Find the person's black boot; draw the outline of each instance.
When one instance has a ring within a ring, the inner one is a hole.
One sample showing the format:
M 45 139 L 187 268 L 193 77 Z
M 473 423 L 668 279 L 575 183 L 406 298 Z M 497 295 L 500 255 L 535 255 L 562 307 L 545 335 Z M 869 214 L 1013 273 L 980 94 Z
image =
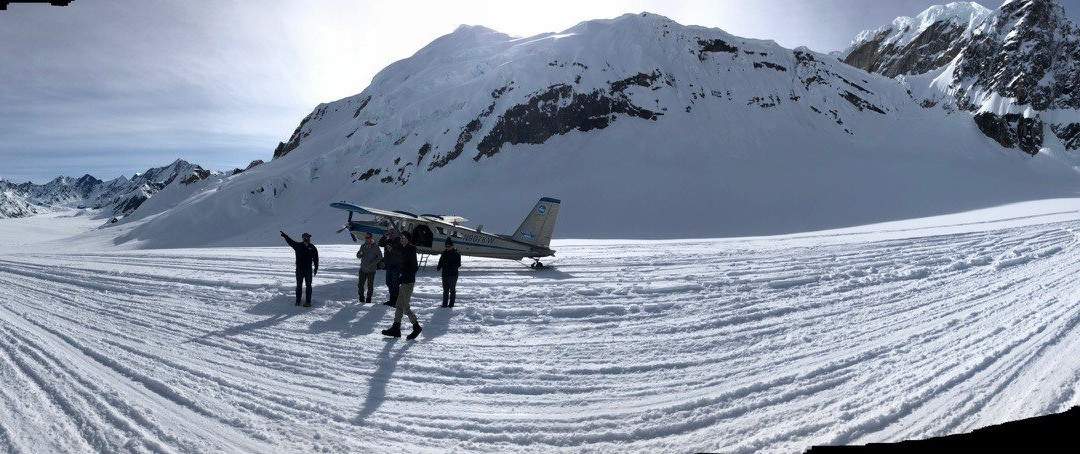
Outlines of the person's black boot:
M 413 330 L 407 337 L 408 340 L 413 340 L 418 337 L 422 330 L 421 326 L 418 324 L 414 324 L 413 326 Z M 399 330 L 399 334 L 400 336 L 400 332 Z
M 395 323 L 388 329 L 382 331 L 383 335 L 397 338 L 401 337 L 400 323 Z
M 396 307 L 396 304 L 392 301 L 386 301 L 388 302 L 384 302 L 383 304 L 390 307 Z

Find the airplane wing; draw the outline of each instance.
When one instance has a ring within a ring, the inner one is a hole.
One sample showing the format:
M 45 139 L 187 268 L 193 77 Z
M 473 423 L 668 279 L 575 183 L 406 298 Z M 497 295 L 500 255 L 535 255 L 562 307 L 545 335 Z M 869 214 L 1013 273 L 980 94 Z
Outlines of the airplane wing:
M 405 219 L 416 219 L 416 217 L 408 214 L 360 206 L 344 202 L 330 203 L 330 207 L 362 214 L 367 214 L 371 215 Z
M 419 216 L 424 219 L 432 221 L 437 222 L 447 223 L 456 225 L 457 224 L 463 223 L 469 220 L 461 216 L 450 215 L 423 214 Z

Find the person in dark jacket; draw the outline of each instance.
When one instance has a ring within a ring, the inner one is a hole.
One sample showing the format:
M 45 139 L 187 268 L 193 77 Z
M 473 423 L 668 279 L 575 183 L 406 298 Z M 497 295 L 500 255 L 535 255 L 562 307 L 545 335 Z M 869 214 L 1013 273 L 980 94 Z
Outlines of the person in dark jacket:
M 281 231 L 281 235 L 285 240 L 289 246 L 293 248 L 295 253 L 296 267 L 295 271 L 296 279 L 296 301 L 295 305 L 299 306 L 301 303 L 301 293 L 306 282 L 306 301 L 303 307 L 310 307 L 312 295 L 312 282 L 313 276 L 317 274 L 319 264 L 317 248 L 310 242 L 311 236 L 309 233 L 302 233 L 302 242 L 297 242 L 291 239 L 288 235 Z
M 456 285 L 458 278 L 458 271 L 461 265 L 461 255 L 456 249 L 451 239 L 447 238 L 445 242 L 445 250 L 441 255 L 436 269 L 441 271 L 443 294 L 442 307 L 454 307 L 456 296 Z
M 394 322 L 390 328 L 382 331 L 383 336 L 400 337 L 401 333 L 400 325 L 403 314 L 408 316 L 413 325 L 413 329 L 406 339 L 413 340 L 420 334 L 422 330 L 417 318 L 411 309 L 410 304 L 416 274 L 418 270 L 417 253 L 415 246 L 409 244 L 408 234 L 401 234 L 400 239 L 402 250 L 402 261 L 400 279 L 400 289 L 396 306 Z
M 383 259 L 385 270 L 385 282 L 388 289 L 389 299 L 384 304 L 392 307 L 395 306 L 398 296 L 399 288 L 399 279 L 401 270 L 402 258 L 402 247 L 397 233 L 395 229 L 390 229 L 385 236 L 381 237 L 378 243 L 379 247 L 384 247 Z
M 366 233 L 364 242 L 360 247 L 356 255 L 360 260 L 358 290 L 358 296 L 360 303 L 364 303 L 365 299 L 364 292 L 367 287 L 366 298 L 366 302 L 371 304 L 374 287 L 374 281 L 378 263 L 383 257 L 381 249 L 373 240 L 371 233 Z

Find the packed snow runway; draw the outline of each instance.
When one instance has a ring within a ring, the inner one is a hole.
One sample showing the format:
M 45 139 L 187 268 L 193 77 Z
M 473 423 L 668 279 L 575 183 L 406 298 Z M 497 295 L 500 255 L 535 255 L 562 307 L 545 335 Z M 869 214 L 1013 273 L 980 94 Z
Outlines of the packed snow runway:
M 1014 209 L 784 237 L 672 241 L 561 241 L 555 269 L 536 272 L 512 262 L 466 259 L 459 285 L 459 308 L 439 309 L 440 287 L 433 268 L 421 272 L 413 304 L 425 328 L 418 341 L 388 340 L 379 334 L 393 316 L 386 305 L 355 305 L 355 247 L 321 245 L 324 262 L 316 279 L 314 308 L 292 306 L 292 251 L 286 247 L 83 252 L 7 249 L 0 257 L 0 452 L 145 451 L 155 452 L 286 451 L 342 452 L 369 449 L 521 451 L 528 450 L 800 451 L 813 444 L 874 442 L 943 435 L 1009 420 L 1060 411 L 1079 403 L 1080 377 L 1080 203 L 1074 200 L 1036 206 L 1017 216 Z

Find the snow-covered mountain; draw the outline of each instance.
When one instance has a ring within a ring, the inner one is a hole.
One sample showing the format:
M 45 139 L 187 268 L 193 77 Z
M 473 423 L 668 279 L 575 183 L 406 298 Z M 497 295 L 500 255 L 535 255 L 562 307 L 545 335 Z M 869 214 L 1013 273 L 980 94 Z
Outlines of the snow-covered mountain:
M 1075 89 L 1080 83 L 1080 30 L 1066 18 L 1064 8 L 1054 0 L 1008 0 L 996 11 L 986 11 L 974 4 L 955 3 L 941 7 L 933 7 L 919 15 L 921 33 L 907 32 L 904 36 L 917 36 L 906 46 L 892 45 L 890 40 L 895 32 L 888 27 L 860 34 L 844 56 L 844 61 L 867 70 L 890 76 L 905 74 L 925 74 L 920 77 L 907 78 L 913 90 L 922 94 L 922 104 L 929 108 L 937 106 L 971 112 L 980 130 L 1003 146 L 1035 154 L 1046 148 L 1074 150 L 1080 148 L 1080 93 Z M 898 18 L 893 24 L 905 23 L 905 18 Z
M 955 2 L 944 5 L 935 5 L 914 17 L 903 16 L 877 29 L 864 31 L 857 35 L 849 47 L 837 55 L 845 63 L 891 77 L 904 74 L 920 74 L 946 65 L 970 42 L 972 32 L 991 15 L 992 11 L 974 2 Z
M 152 196 L 170 185 L 186 186 L 221 173 L 204 169 L 197 165 L 179 159 L 168 165 L 152 168 L 128 178 L 122 176 L 105 182 L 88 174 L 78 178 L 62 176 L 40 185 L 29 182 L 18 184 L 0 179 L 0 217 L 21 217 L 58 208 L 73 208 L 99 210 L 96 215 L 103 218 L 126 216 L 133 212 Z
M 772 42 L 740 38 L 716 29 L 682 25 L 662 16 L 645 13 L 584 22 L 565 31 L 520 38 L 476 26 L 463 26 L 380 72 L 362 93 L 318 106 L 275 151 L 271 162 L 204 188 L 192 198 L 127 220 L 145 220 L 117 239 L 149 247 L 219 244 L 266 244 L 275 242 L 278 228 L 302 228 L 323 241 L 347 240 L 334 234 L 345 215 L 326 206 L 339 200 L 394 209 L 464 215 L 487 225 L 489 231 L 512 230 L 539 196 L 560 197 L 564 202 L 556 234 L 563 237 L 672 237 L 767 234 L 833 227 L 929 215 L 1072 193 L 1077 183 L 1072 154 L 1048 149 L 1034 158 L 1003 148 L 982 134 L 968 112 L 926 107 L 928 90 L 913 90 L 912 81 L 872 74 L 806 48 L 786 49 Z M 946 18 L 960 25 L 961 9 L 953 6 L 918 19 Z M 969 5 L 972 16 L 986 14 Z

